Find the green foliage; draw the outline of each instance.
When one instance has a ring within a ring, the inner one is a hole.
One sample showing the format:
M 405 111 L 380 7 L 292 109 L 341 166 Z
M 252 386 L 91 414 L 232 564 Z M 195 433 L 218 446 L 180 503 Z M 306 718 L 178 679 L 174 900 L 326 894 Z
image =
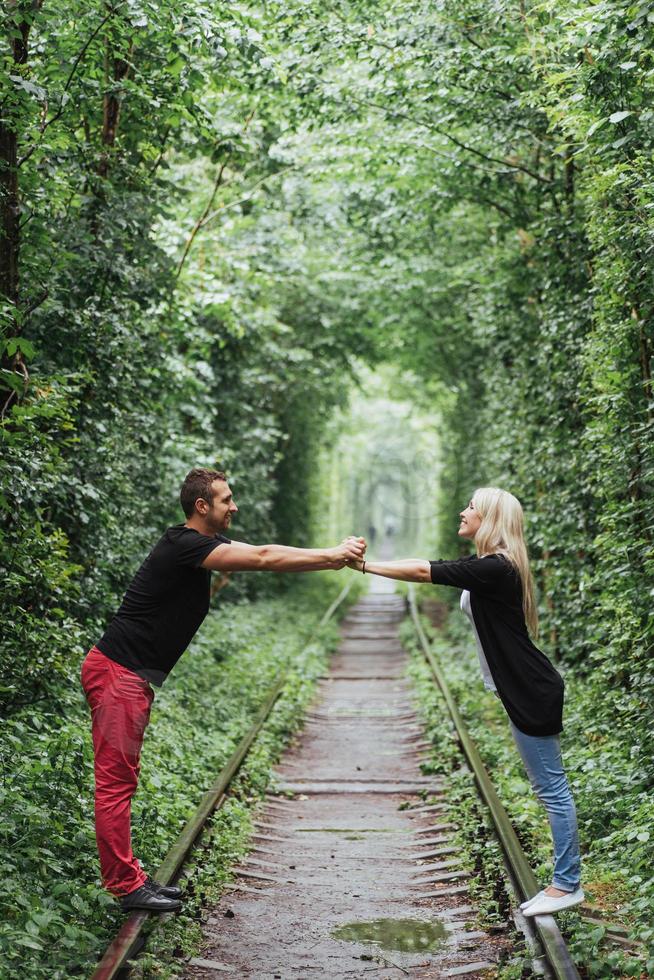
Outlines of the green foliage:
M 101 630 L 133 572 L 167 523 L 182 519 L 174 498 L 183 475 L 195 464 L 227 467 L 242 511 L 235 536 L 260 542 L 281 536 L 290 543 L 307 543 L 311 532 L 310 487 L 322 432 L 331 407 L 344 402 L 347 386 L 332 383 L 335 372 L 348 373 L 347 345 L 323 338 L 322 324 L 337 299 L 307 289 L 301 238 L 286 219 L 278 228 L 274 216 L 252 218 L 252 190 L 282 176 L 286 167 L 270 150 L 279 126 L 279 111 L 259 104 L 271 73 L 255 18 L 241 9 L 215 11 L 183 0 L 158 5 L 134 3 L 99 10 L 82 0 L 65 9 L 19 2 L 4 9 L 0 23 L 3 113 L 0 123 L 0 205 L 5 231 L 0 240 L 2 443 L 0 563 L 11 571 L 1 602 L 6 629 L 0 654 L 0 699 L 9 711 L 31 700 L 55 696 L 58 680 Z M 271 590 L 266 577 L 250 578 L 249 593 Z M 235 598 L 249 591 L 244 581 L 230 592 Z M 21 227 L 7 232 L 17 208 Z
M 64 378 L 53 378 L 50 384 L 39 389 L 31 403 L 13 407 L 11 425 L 0 428 L 3 465 L 0 471 L 0 550 L 5 558 L 2 590 L 0 594 L 0 616 L 5 625 L 0 642 L 0 700 L 18 707 L 27 692 L 40 690 L 45 694 L 54 690 L 66 674 L 70 648 L 80 643 L 80 626 L 69 612 L 79 598 L 78 567 L 69 558 L 69 542 L 65 533 L 49 520 L 48 509 L 60 494 L 66 471 L 64 453 L 74 439 L 72 416 L 75 388 Z

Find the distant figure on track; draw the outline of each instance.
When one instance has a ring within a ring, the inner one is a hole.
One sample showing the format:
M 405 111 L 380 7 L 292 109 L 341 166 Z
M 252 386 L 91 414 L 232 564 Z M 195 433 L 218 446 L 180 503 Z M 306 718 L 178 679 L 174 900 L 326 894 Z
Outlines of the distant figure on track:
M 361 571 L 403 581 L 425 582 L 462 588 L 461 607 L 472 623 L 485 687 L 500 698 L 509 716 L 512 733 L 534 791 L 548 813 L 554 845 L 554 871 L 552 883 L 520 907 L 527 916 L 550 914 L 577 905 L 585 899 L 580 884 L 580 860 L 576 811 L 562 763 L 559 738 L 562 727 L 564 682 L 545 655 L 534 645 L 528 633 L 537 636 L 538 623 L 531 572 L 523 533 L 523 510 L 515 496 L 497 488 L 477 488 L 467 508 L 460 513 L 459 537 L 474 540 L 477 554 L 454 561 L 410 559 L 384 562 L 356 561 L 351 565 Z
M 124 911 L 140 909 L 158 913 L 181 908 L 181 889 L 165 887 L 147 876 L 133 855 L 131 843 L 131 801 L 138 784 L 141 748 L 154 696 L 152 685 L 161 686 L 197 631 L 209 609 L 211 572 L 255 571 L 298 572 L 342 568 L 348 561 L 364 557 L 365 540 L 351 537 L 330 549 L 304 549 L 272 544 L 257 546 L 232 541 L 223 535 L 237 509 L 224 472 L 197 468 L 188 473 L 181 488 L 180 501 L 187 521 L 167 529 L 138 570 L 126 592 L 121 605 L 98 644 L 89 651 L 81 667 L 81 682 L 91 710 L 95 766 L 95 811 L 96 833 L 103 885 L 118 898 Z

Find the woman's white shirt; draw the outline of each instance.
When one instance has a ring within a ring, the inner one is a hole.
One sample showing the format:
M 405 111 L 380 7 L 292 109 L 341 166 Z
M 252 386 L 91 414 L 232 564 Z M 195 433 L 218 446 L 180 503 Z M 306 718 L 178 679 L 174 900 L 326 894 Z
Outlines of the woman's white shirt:
M 460 608 L 467 616 L 471 622 L 476 642 L 478 656 L 483 678 L 484 685 L 487 690 L 496 692 L 497 689 L 492 677 L 478 634 L 472 613 L 469 590 L 463 590 L 461 594 L 460 603 Z

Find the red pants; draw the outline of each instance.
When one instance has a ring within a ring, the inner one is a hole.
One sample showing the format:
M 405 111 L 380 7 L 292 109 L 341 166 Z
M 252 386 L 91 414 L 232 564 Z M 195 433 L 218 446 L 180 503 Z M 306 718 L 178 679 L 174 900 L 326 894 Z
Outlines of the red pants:
M 82 664 L 81 681 L 92 715 L 92 730 L 95 764 L 95 817 L 96 835 L 103 885 L 116 896 L 129 894 L 144 883 L 146 876 L 133 854 L 131 844 L 131 800 L 137 788 L 140 766 L 140 755 L 145 729 L 148 723 L 154 692 L 149 683 L 138 675 L 113 661 L 93 646 Z

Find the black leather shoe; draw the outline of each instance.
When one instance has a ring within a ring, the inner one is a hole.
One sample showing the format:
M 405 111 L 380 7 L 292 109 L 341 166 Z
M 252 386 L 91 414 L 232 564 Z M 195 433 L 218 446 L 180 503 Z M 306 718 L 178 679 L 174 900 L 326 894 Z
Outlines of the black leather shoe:
M 155 914 L 176 911 L 182 907 L 182 902 L 177 899 L 169 898 L 159 893 L 147 883 L 120 899 L 121 911 L 128 912 L 139 910 L 144 910 Z
M 182 889 L 180 887 L 172 885 L 163 885 L 154 879 L 148 876 L 145 882 L 154 890 L 165 897 L 178 899 L 182 897 L 183 893 Z

